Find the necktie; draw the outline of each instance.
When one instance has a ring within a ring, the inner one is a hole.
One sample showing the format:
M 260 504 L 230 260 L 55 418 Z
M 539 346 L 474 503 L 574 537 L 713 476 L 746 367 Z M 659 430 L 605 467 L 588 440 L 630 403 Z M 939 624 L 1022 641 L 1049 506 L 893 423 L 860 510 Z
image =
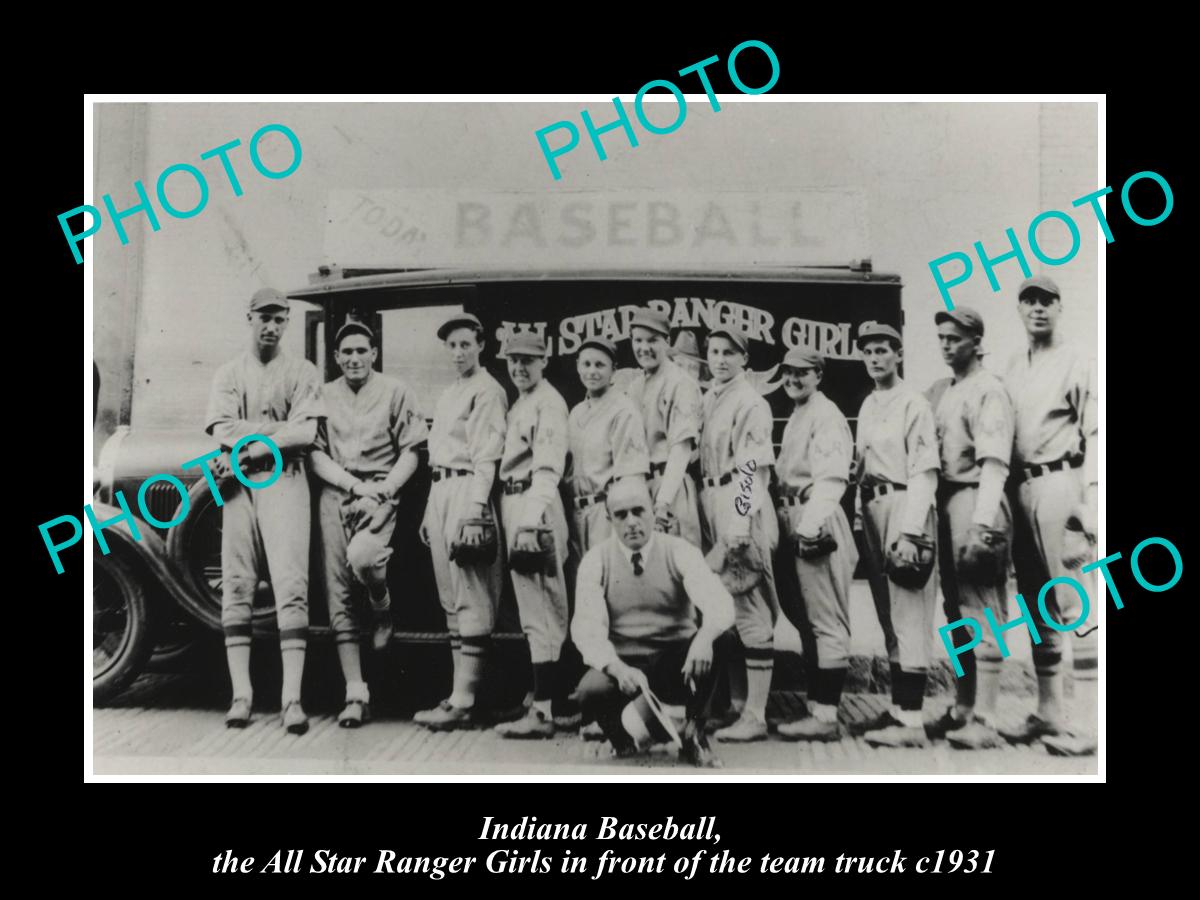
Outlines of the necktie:
M 633 566 L 634 574 L 639 576 L 643 574 L 644 570 L 641 564 L 643 558 L 641 552 L 634 552 L 631 557 L 631 559 Z

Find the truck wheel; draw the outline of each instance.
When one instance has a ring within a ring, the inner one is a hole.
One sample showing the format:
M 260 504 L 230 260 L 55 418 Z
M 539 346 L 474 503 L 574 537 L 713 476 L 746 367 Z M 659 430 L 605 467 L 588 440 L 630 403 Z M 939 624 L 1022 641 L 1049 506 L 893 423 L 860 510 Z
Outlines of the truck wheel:
M 93 564 L 93 701 L 96 706 L 104 705 L 126 688 L 141 672 L 153 648 L 148 605 L 143 589 L 131 567 L 111 553 L 107 556 L 96 556 Z

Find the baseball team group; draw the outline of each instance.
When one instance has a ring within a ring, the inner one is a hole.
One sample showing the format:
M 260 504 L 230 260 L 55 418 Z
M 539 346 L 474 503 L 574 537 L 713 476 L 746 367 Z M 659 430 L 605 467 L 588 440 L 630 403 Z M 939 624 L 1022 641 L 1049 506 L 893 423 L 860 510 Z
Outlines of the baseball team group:
M 280 351 L 290 301 L 272 288 L 257 291 L 249 305 L 250 349 L 217 370 L 205 425 L 227 450 L 248 434 L 268 435 L 283 455 L 283 473 L 263 491 L 226 480 L 222 536 L 222 621 L 233 696 L 225 724 L 242 727 L 251 720 L 251 612 L 259 581 L 268 576 L 274 592 L 283 665 L 282 720 L 288 732 L 303 733 L 308 725 L 300 694 L 307 639 L 309 541 L 318 540 L 330 621 L 347 690 L 339 724 L 356 728 L 371 717 L 360 654 L 387 647 L 393 630 L 387 576 L 400 491 L 420 466 L 419 448 L 427 446 L 431 480 L 419 536 L 429 549 L 454 661 L 447 698 L 413 720 L 434 731 L 478 726 L 477 703 L 504 578 L 509 577 L 532 664 L 532 688 L 520 717 L 494 726 L 504 738 L 547 738 L 568 730 L 607 741 L 619 757 L 668 740 L 695 766 L 721 765 L 710 743 L 766 740 L 776 619 L 782 612 L 801 634 L 808 714 L 777 726 L 783 740 L 832 741 L 845 736 L 838 711 L 850 661 L 850 586 L 861 553 L 890 662 L 891 705 L 865 726 L 864 740 L 875 746 L 924 747 L 936 736 L 963 750 L 1042 741 L 1051 753 L 1076 755 L 1096 752 L 1097 631 L 1092 621 L 1070 633 L 1047 629 L 1032 650 L 1038 685 L 1037 708 L 1013 728 L 996 719 L 1003 657 L 991 631 L 963 660 L 955 701 L 938 719 L 923 716 L 939 585 L 947 616 L 1007 619 L 1010 571 L 1020 592 L 1034 595 L 1052 577 L 1073 574 L 1095 546 L 1097 474 L 1096 370 L 1089 354 L 1062 340 L 1060 289 L 1040 275 L 1021 283 L 1016 304 L 1029 342 L 1003 366 L 984 368 L 984 318 L 963 305 L 935 313 L 940 351 L 952 374 L 923 393 L 899 378 L 903 338 L 889 324 L 863 322 L 855 340 L 875 389 L 863 400 L 854 437 L 842 410 L 820 390 L 826 360 L 801 346 L 781 359 L 782 386 L 794 406 L 776 451 L 771 408 L 747 375 L 749 338 L 734 326 L 709 331 L 703 356 L 673 348 L 668 316 L 648 307 L 634 314 L 629 334 L 638 372 L 616 380 L 618 347 L 603 336 L 584 340 L 574 361 L 586 395 L 572 410 L 545 376 L 545 338 L 531 332 L 511 332 L 500 347 L 516 399 L 481 364 L 485 329 L 471 313 L 454 313 L 436 331 L 457 377 L 438 399 L 430 426 L 405 381 L 375 371 L 379 340 L 368 325 L 349 319 L 333 339 L 341 377 L 324 385 L 315 366 Z M 1046 607 L 1060 623 L 1078 620 L 1079 595 L 1058 586 Z M 237 462 L 246 472 L 274 466 L 269 445 L 244 442 Z M 1064 695 L 1065 657 L 1075 674 L 1072 703 Z M 218 477 L 231 471 L 227 455 L 213 465 Z M 856 484 L 851 516 L 842 500 Z

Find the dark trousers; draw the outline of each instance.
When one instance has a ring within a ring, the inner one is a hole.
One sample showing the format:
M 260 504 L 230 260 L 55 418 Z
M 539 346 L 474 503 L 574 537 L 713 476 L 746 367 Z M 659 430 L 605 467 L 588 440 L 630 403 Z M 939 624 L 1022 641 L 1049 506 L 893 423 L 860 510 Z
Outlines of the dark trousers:
M 633 652 L 619 654 L 621 661 L 646 673 L 651 690 L 664 704 L 685 706 L 688 720 L 696 723 L 701 730 L 711 714 L 715 688 L 723 679 L 735 636 L 731 629 L 718 637 L 713 646 L 713 663 L 707 676 L 693 683 L 695 688 L 694 693 L 685 681 L 682 670 L 691 644 L 690 640 L 667 642 L 644 642 Z M 632 746 L 632 740 L 620 722 L 621 711 L 633 698 L 622 693 L 615 679 L 603 672 L 589 668 L 577 687 L 576 696 L 581 706 L 584 723 L 596 721 L 614 747 L 619 749 Z

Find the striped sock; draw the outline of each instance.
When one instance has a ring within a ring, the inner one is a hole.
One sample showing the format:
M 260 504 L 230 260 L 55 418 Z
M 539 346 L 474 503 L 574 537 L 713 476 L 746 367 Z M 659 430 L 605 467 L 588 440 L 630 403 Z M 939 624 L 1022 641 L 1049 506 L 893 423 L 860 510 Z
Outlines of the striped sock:
M 1097 706 L 1098 702 L 1098 631 L 1093 629 L 1082 637 L 1075 631 L 1076 638 L 1072 647 L 1073 651 L 1074 707 L 1072 711 L 1071 722 L 1072 729 L 1082 734 L 1093 735 L 1098 734 Z
M 743 715 L 749 714 L 761 722 L 766 722 L 766 709 L 773 672 L 773 650 L 769 648 L 746 648 L 746 672 L 747 694 Z
M 451 704 L 460 708 L 470 708 L 474 706 L 477 690 L 482 678 L 490 636 L 463 636 L 459 663 L 454 672 L 454 688 L 450 700 Z

